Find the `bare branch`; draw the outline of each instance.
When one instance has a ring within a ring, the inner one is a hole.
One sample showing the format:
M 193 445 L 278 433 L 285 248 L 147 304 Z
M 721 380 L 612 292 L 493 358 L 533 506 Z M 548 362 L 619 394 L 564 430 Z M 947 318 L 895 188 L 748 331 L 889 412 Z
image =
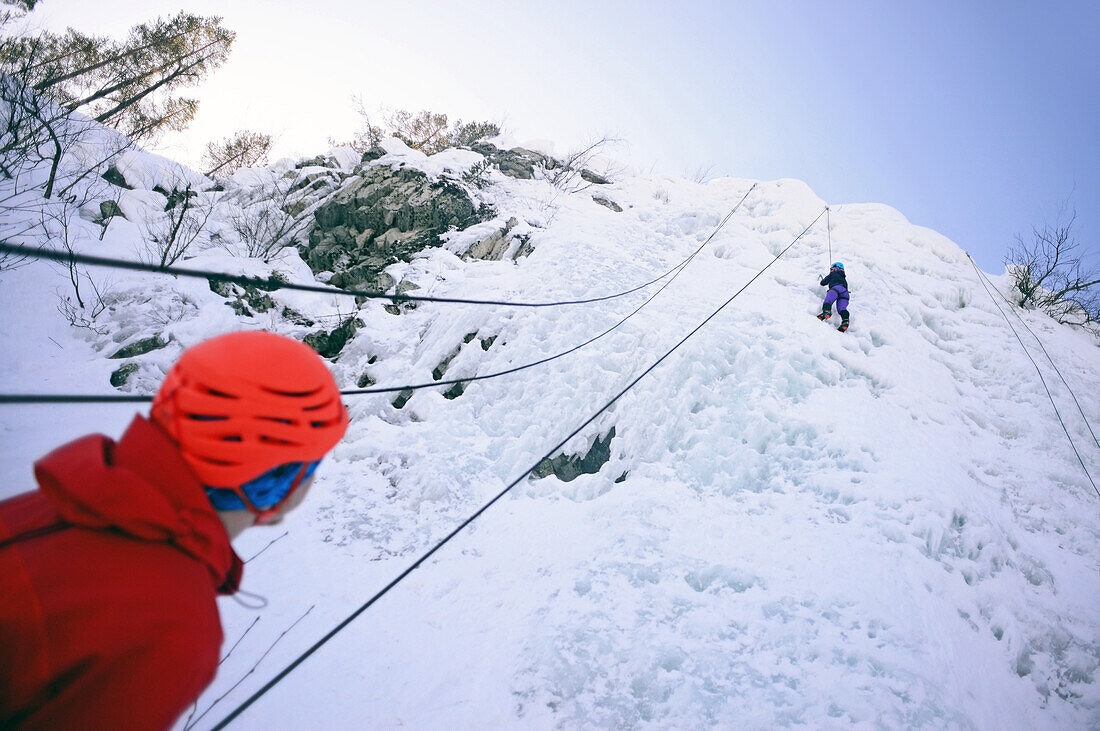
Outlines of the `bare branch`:
M 1016 236 L 1016 243 L 1006 254 L 1005 263 L 1018 294 L 1017 301 L 1020 306 L 1041 309 L 1061 323 L 1096 328 L 1100 314 L 1100 269 L 1087 265 L 1080 252 L 1081 244 L 1072 234 L 1077 215 L 1073 209 L 1064 223 L 1068 205 L 1060 209 L 1060 218 L 1058 222 L 1033 229 L 1032 240 L 1026 241 L 1020 236 Z

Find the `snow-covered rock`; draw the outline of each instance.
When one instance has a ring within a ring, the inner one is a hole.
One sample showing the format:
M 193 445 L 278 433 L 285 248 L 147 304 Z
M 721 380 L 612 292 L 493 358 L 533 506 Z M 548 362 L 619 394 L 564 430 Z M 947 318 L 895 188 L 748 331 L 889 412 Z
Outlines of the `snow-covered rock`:
M 213 186 L 213 182 L 201 175 L 178 163 L 158 155 L 139 150 L 127 150 L 122 152 L 111 162 L 110 167 L 118 172 L 130 188 L 146 190 L 160 189 L 168 193 L 190 189 L 195 190 L 207 189 Z

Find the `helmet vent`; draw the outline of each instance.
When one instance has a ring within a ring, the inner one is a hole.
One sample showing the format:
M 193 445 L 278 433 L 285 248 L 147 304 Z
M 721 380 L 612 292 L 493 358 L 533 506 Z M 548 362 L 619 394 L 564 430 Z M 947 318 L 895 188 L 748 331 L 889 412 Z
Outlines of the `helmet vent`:
M 206 394 L 222 398 L 233 399 L 235 400 L 239 398 L 236 396 L 207 387 L 203 389 Z
M 269 393 L 281 396 L 295 398 L 304 398 L 316 394 L 322 390 L 321 388 L 316 388 L 305 391 L 286 391 L 268 388 L 265 387 L 263 390 Z

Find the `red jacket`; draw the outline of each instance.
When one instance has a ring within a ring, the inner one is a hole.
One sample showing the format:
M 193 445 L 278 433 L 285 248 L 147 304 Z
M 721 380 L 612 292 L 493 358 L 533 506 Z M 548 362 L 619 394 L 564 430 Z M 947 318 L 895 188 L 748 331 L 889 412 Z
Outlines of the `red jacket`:
M 167 729 L 213 679 L 223 637 L 215 598 L 217 593 L 233 593 L 239 582 L 243 565 L 232 549 L 226 531 L 173 443 L 152 423 L 138 416 L 118 443 L 96 434 L 67 444 L 36 463 L 35 473 L 40 489 L 0 502 L 0 728 Z

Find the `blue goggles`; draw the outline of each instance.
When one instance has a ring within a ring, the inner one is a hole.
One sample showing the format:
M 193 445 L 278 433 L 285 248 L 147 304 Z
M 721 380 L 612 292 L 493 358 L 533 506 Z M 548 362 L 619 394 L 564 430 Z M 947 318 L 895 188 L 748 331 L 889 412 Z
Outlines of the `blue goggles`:
M 251 504 L 251 508 L 260 510 L 278 505 L 295 486 L 310 478 L 316 470 L 321 460 L 307 463 L 296 462 L 280 465 L 243 484 L 239 488 Z M 235 490 L 203 486 L 213 507 L 218 510 L 237 510 L 250 509 Z M 306 469 L 299 479 L 299 475 L 304 465 Z

